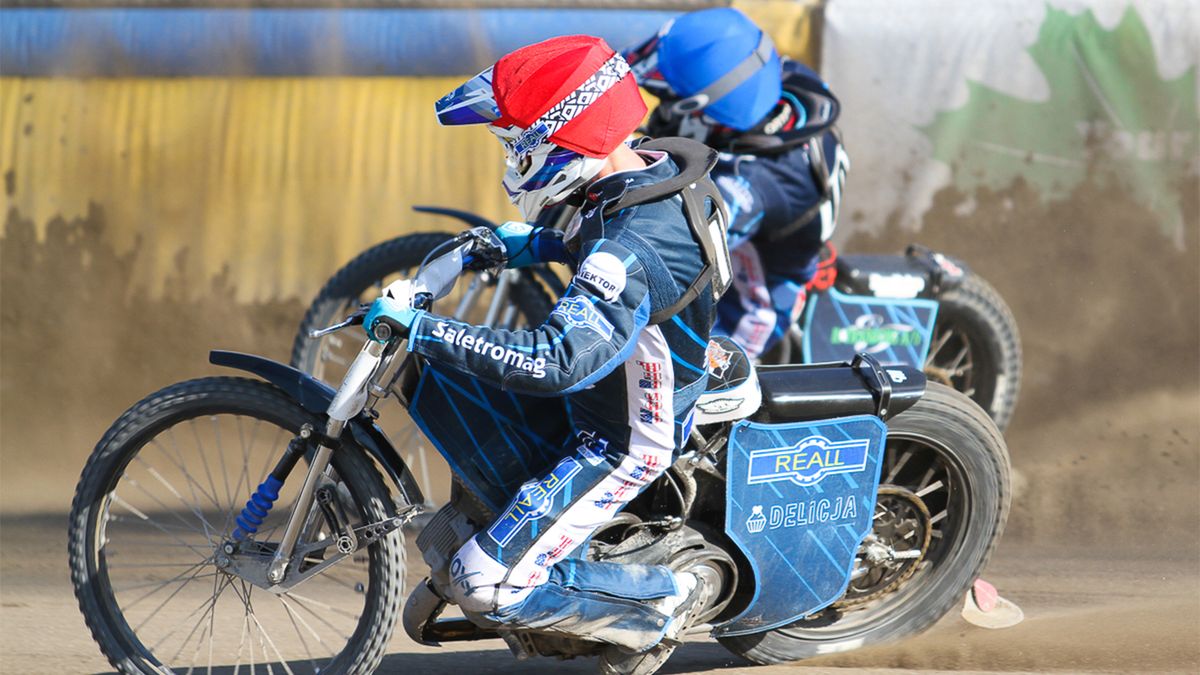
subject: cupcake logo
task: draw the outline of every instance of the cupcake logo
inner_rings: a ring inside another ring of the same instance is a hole
[[[762,532],[767,522],[767,520],[763,513],[763,509],[761,505],[756,505],[752,507],[752,512],[746,523],[747,530],[751,533],[758,533]]]

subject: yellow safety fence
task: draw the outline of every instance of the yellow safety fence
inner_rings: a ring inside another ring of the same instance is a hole
[[[517,217],[499,186],[503,165],[500,147],[483,128],[441,128],[432,114],[433,102],[461,82],[462,77],[430,78],[296,78],[52,79],[0,78],[0,172],[4,173],[3,210],[33,221],[40,232],[53,217],[77,218],[94,205],[100,207],[112,245],[120,250],[142,242],[135,284],[155,291],[174,271],[178,252],[188,250],[189,272],[197,288],[227,267],[242,301],[287,297],[308,298],[331,272],[368,245],[411,230],[457,228],[443,218],[412,213],[412,205],[428,204],[462,208],[498,220]],[[809,60],[814,52],[814,3],[760,2],[738,4],[771,32],[782,52]]]

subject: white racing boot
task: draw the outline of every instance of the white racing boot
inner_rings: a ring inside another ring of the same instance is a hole
[[[600,656],[599,671],[605,675],[650,675],[662,667],[681,642],[682,634],[694,623],[693,619],[706,606],[711,590],[695,574],[688,572],[678,572],[675,579],[680,592],[649,603],[652,607],[671,618],[661,641],[649,650],[635,653],[613,646],[606,647]]]

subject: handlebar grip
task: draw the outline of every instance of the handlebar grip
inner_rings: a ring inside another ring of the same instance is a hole
[[[433,295],[428,292],[419,292],[414,295],[412,305],[415,309],[424,310],[428,310],[432,303],[433,299]]]

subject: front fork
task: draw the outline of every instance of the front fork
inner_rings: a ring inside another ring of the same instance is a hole
[[[278,584],[283,580],[288,564],[292,557],[301,531],[313,502],[316,487],[329,465],[333,449],[328,443],[321,443],[318,448],[310,465],[305,480],[289,518],[280,544],[267,570],[267,578],[272,583]],[[330,440],[339,438],[346,424],[345,420],[339,420],[330,418],[326,426],[325,434]]]
[[[276,550],[266,572],[267,580],[274,585],[284,581],[289,563],[294,555],[299,537],[308,519],[318,485],[327,472],[333,452],[349,420],[364,410],[370,410],[387,391],[387,387],[380,387],[375,380],[387,370],[385,356],[390,355],[394,348],[374,341],[368,341],[352,364],[328,409],[328,420],[324,434],[311,461],[303,484],[290,514],[279,546]],[[279,476],[280,483],[287,476]]]

